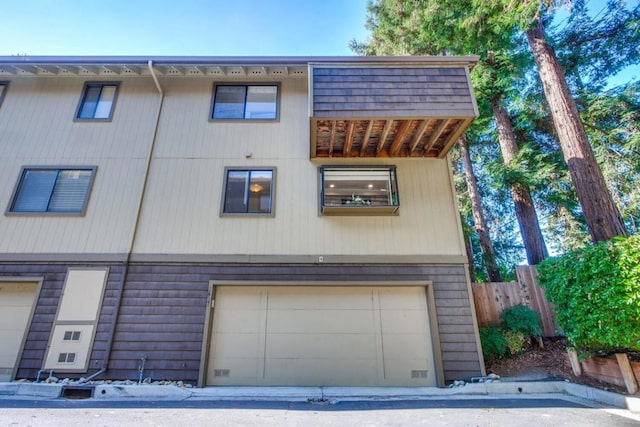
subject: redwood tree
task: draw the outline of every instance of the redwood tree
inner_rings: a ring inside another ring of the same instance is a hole
[[[543,23],[540,18],[536,17],[531,28],[526,30],[527,39],[537,65],[540,78],[553,120],[556,133],[571,175],[585,218],[586,223],[593,241],[596,242],[610,239],[616,236],[627,234],[620,214],[607,187],[588,140],[575,102],[569,90],[564,73],[552,48],[546,40]]]
[[[369,4],[369,26],[373,36],[367,45],[351,45],[366,53],[386,52],[415,54],[420,52],[417,48],[428,46],[424,53],[447,51],[458,54],[490,52],[508,45],[518,34],[518,29],[524,30],[537,66],[558,139],[571,174],[572,179],[591,237],[595,242],[626,234],[624,223],[607,187],[588,140],[575,103],[569,90],[564,73],[553,50],[545,38],[542,15],[561,4],[570,3],[569,0],[525,0],[518,2],[511,0],[477,1],[472,0],[378,0]]]
[[[548,255],[546,246],[543,238],[533,200],[531,194],[529,186],[520,182],[512,182],[510,185],[511,196],[515,206],[515,210],[529,265],[535,265],[543,261]],[[514,134],[511,119],[506,109],[499,105],[499,101],[493,100],[492,107],[497,128],[499,135],[499,141],[504,163],[508,166],[515,160],[519,150]]]
[[[490,101],[490,107],[493,111],[498,133],[498,139],[504,162],[507,168],[517,155],[519,149],[513,131],[509,114],[501,102],[504,92],[512,86],[513,65],[506,60],[514,49],[513,39],[508,35],[489,31],[482,34],[477,31],[469,31],[467,27],[471,25],[477,27],[481,21],[468,19],[468,15],[474,16],[472,5],[465,1],[427,0],[417,2],[405,0],[381,0],[369,5],[369,27],[372,33],[368,44],[352,45],[359,52],[369,54],[436,54],[443,52],[462,55],[470,53],[480,54],[482,63],[476,67],[484,77],[475,80],[476,91]],[[528,263],[533,265],[542,261],[548,254],[528,184],[522,182],[511,182],[510,187],[516,215]]]
[[[464,136],[459,139],[458,144],[459,151],[467,185],[468,192],[471,203],[471,209],[473,217],[475,230],[478,235],[483,254],[483,262],[488,274],[489,281],[494,282],[501,282],[502,278],[496,262],[495,252],[489,234],[489,230],[486,223],[482,205],[480,193],[477,180],[473,170],[471,159],[469,152],[467,139]]]

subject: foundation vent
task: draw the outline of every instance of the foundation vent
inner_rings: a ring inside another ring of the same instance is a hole
[[[230,370],[228,369],[215,369],[214,372],[214,376],[217,377],[229,377],[230,375]]]
[[[75,361],[76,357],[76,353],[59,353],[58,359],[58,363],[64,363],[73,364]]]
[[[427,378],[428,376],[428,371],[426,370],[412,370],[411,373],[411,377],[412,379],[423,378]]]

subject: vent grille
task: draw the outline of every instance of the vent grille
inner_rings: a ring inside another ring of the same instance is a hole
[[[217,377],[229,377],[230,375],[230,370],[228,369],[215,369],[214,372],[214,376]]]
[[[58,359],[58,363],[67,363],[71,364],[75,362],[76,354],[77,353],[60,353]]]
[[[427,378],[428,376],[428,371],[426,370],[412,370],[411,373],[411,377],[412,379],[421,378]]]
[[[63,339],[65,341],[79,341],[81,332],[79,331],[65,331]]]

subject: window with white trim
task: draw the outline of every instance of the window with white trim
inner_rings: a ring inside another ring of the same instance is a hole
[[[320,171],[320,210],[323,215],[382,215],[397,214],[399,203],[395,166],[321,166]]]
[[[76,116],[76,120],[88,120],[107,121],[111,120],[118,90],[118,83],[86,83],[78,108]]]
[[[216,120],[277,120],[278,116],[278,85],[244,85],[234,84],[232,85],[216,85],[214,89],[213,106],[212,108],[211,119]]]
[[[273,207],[275,184],[275,168],[254,169],[232,168],[225,168],[225,175],[222,209],[222,215],[246,214],[255,215],[273,215],[274,211]]]
[[[32,167],[25,167],[22,171],[8,213],[44,213],[67,214],[83,214],[85,210],[96,167],[72,168]]]

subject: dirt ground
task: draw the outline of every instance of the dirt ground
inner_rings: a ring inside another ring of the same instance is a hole
[[[541,348],[536,344],[527,347],[523,354],[504,358],[496,362],[486,365],[487,373],[495,373],[502,378],[509,377],[525,377],[529,375],[535,375],[546,374],[548,380],[567,380],[573,383],[581,384],[621,394],[628,394],[626,388],[601,382],[583,374],[579,378],[574,375],[567,355],[564,339],[545,339],[543,343],[545,348]]]

